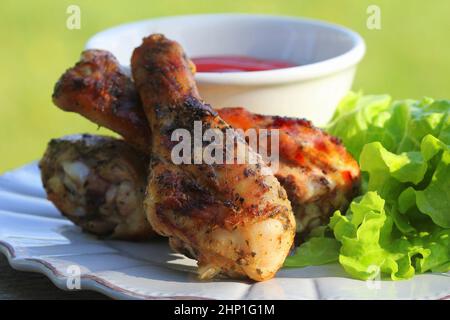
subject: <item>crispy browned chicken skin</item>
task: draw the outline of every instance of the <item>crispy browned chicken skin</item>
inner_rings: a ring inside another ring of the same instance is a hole
[[[146,184],[146,175],[148,164],[148,156],[136,150],[122,140],[101,136],[83,135],[73,135],[50,141],[46,151],[40,163],[42,181],[47,193],[48,199],[53,202],[63,215],[81,227],[85,231],[100,236],[114,239],[133,240],[143,240],[152,237],[155,233],[146,219],[143,207],[144,195]]]
[[[109,52],[101,50],[88,50],[83,52],[80,60],[76,65],[65,72],[56,84],[52,98],[54,103],[63,110],[78,113],[97,124],[115,131],[139,149],[148,153],[150,137],[150,131],[142,107],[136,107],[141,105],[138,94],[131,79],[122,69],[116,58]]]
[[[305,235],[314,227],[328,223],[330,215],[336,210],[344,210],[357,192],[359,186],[360,170],[356,161],[347,151],[338,139],[315,127],[308,120],[273,116],[258,115],[249,112],[243,108],[227,108],[218,110],[221,117],[231,126],[245,130],[253,128],[260,129],[279,129],[279,168],[275,175],[286,190],[297,220],[297,231]]]
[[[257,281],[271,279],[282,265],[292,245],[295,232],[295,220],[285,191],[273,175],[263,175],[265,165],[260,157],[252,151],[242,139],[237,139],[236,144],[240,144],[259,160],[257,164],[228,164],[224,165],[190,164],[175,165],[171,158],[172,141],[171,134],[176,128],[185,128],[193,137],[194,121],[201,121],[204,129],[224,130],[229,127],[210,106],[200,100],[188,61],[180,45],[160,35],[150,35],[133,53],[131,63],[133,77],[152,131],[152,154],[145,206],[148,218],[155,231],[170,238],[172,246],[190,252],[198,261],[200,278],[209,278],[221,274],[236,277],[246,276]]]
[[[280,168],[275,175],[287,192],[295,213],[297,221],[297,231],[305,236],[314,226],[327,223],[330,215],[337,209],[344,209],[353,197],[359,185],[360,172],[357,163],[345,149],[339,140],[314,127],[307,120],[253,114],[242,108],[226,108],[217,110],[218,114],[232,127],[245,130],[249,128],[269,129],[273,128],[280,129]],[[94,59],[95,54],[108,57],[109,64],[117,64],[114,68],[106,68],[92,66],[93,69],[102,69],[104,73],[119,69],[118,63],[111,54],[97,50],[85,52],[84,56],[89,56],[92,64],[105,63],[105,59]],[[143,135],[145,141],[150,144],[150,131],[145,129],[147,124],[143,121],[138,121],[127,126],[128,136]],[[92,114],[97,113],[95,117],[102,118],[103,114],[98,113],[95,99],[86,97],[89,93],[94,96],[100,95],[94,89],[103,87],[93,85],[94,90],[86,92],[85,99],[92,104],[84,104],[86,109],[90,109]],[[121,116],[114,117],[114,109],[105,113],[111,115],[108,119],[108,127],[114,131],[120,133]],[[61,88],[60,95],[68,97],[63,100],[72,101],[72,105],[79,106],[77,99],[84,96]],[[127,105],[128,110],[135,114],[143,114],[141,102],[139,98],[134,105]],[[69,70],[62,78],[67,82],[72,82],[71,78],[80,72],[72,72],[84,64],[77,64],[74,68]],[[129,91],[128,96],[137,96],[135,86],[128,86],[119,91]],[[105,75],[97,79],[112,78],[112,75]],[[77,109],[80,114],[85,115],[84,111]],[[57,106],[60,100],[55,100]],[[73,110],[78,111],[75,106]]]

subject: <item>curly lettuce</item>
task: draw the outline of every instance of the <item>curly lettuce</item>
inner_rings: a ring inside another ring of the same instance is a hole
[[[365,96],[351,92],[340,104],[326,129],[330,133],[341,138],[348,150],[358,159],[363,174],[362,195],[352,201],[346,213],[335,211],[328,226],[319,228],[310,234],[310,238],[297,249],[295,254],[286,258],[285,267],[299,267],[324,264],[338,261],[352,277],[364,280],[373,279],[381,274],[394,280],[407,279],[422,272],[448,272],[450,268],[450,100],[435,101],[431,99],[394,101],[387,95]]]

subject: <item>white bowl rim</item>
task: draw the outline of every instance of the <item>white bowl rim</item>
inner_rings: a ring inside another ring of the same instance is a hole
[[[97,48],[95,44],[102,38],[131,27],[137,27],[146,25],[152,22],[166,20],[187,19],[210,18],[210,19],[240,17],[245,17],[251,19],[267,19],[296,22],[302,22],[317,26],[321,26],[341,33],[350,38],[352,42],[352,47],[344,53],[328,59],[309,64],[279,69],[263,71],[241,72],[196,72],[196,81],[201,84],[254,85],[268,85],[304,81],[318,78],[334,74],[352,67],[359,63],[365,54],[366,48],[364,40],[358,33],[340,25],[316,19],[281,15],[257,14],[235,13],[220,13],[218,14],[203,14],[181,15],[166,16],[127,23],[122,24],[106,29],[95,34],[86,42],[85,49],[92,49]]]

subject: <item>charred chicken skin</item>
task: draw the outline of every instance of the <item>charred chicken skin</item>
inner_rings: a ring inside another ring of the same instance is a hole
[[[178,128],[186,129],[193,135],[194,121],[201,121],[204,129],[223,130],[230,128],[211,107],[200,100],[188,60],[179,44],[156,34],[145,38],[141,46],[135,49],[131,62],[133,78],[140,95],[144,110],[151,126],[152,138],[152,150],[145,208],[150,224],[159,234],[169,237],[171,245],[182,252],[188,252],[198,260],[200,278],[207,279],[220,274],[235,277],[248,277],[259,282],[272,278],[283,263],[293,243],[295,232],[295,220],[285,191],[273,175],[264,175],[265,162],[241,139],[236,139],[236,145],[241,144],[247,151],[258,159],[257,164],[173,164],[171,157],[172,142],[171,133]]]
[[[42,180],[49,200],[70,220],[81,227],[85,231],[103,237],[127,240],[145,240],[155,235],[145,216],[143,205],[146,182],[146,175],[148,164],[148,156],[136,150],[122,140],[101,136],[81,135],[73,135],[50,141],[40,164]]]
[[[357,163],[345,149],[339,140],[312,126],[310,122],[302,119],[286,118],[253,114],[242,108],[226,108],[217,110],[218,114],[233,128],[246,130],[250,128],[265,129],[280,129],[279,168],[275,175],[286,190],[297,220],[297,230],[303,237],[313,228],[319,224],[326,224],[330,215],[337,209],[344,209],[355,194],[359,185],[360,172]],[[101,85],[92,85],[93,90],[85,93],[85,100],[92,104],[84,103],[85,108],[91,112],[85,112],[78,107],[82,104],[77,100],[84,95],[60,88],[59,95],[63,101],[70,101],[73,105],[72,110],[76,111],[83,115],[97,113],[93,118],[100,118],[105,116],[98,112],[99,107],[95,104],[96,100],[86,95],[98,96],[102,92],[96,92],[96,88],[101,88]],[[150,131],[145,129],[147,124],[143,121],[127,124],[128,136],[134,136],[141,135],[149,147],[151,138]],[[92,66],[93,69],[102,69],[104,73],[119,69],[118,63],[113,56],[98,50],[85,52],[84,56],[90,56],[92,65],[105,60],[96,59],[92,56],[99,55],[107,57],[110,64],[117,64],[114,68],[105,69],[100,66]],[[108,120],[108,127],[114,131],[120,133],[122,117],[114,116],[115,109],[106,112],[111,117],[98,122],[99,124]],[[74,74],[81,73],[72,71],[83,65],[79,63],[63,75],[59,82],[73,82]],[[138,98],[135,105],[128,105],[128,110],[135,114],[143,114],[142,102]],[[123,92],[129,90],[128,96],[137,96],[135,86],[129,86],[118,90]],[[112,78],[112,75],[102,75],[97,79]],[[55,103],[60,107],[59,100],[54,99]],[[124,109],[119,106],[119,110]]]
[[[95,123],[115,131],[140,150],[148,152],[150,132],[143,110],[140,106],[139,96],[132,81],[122,68],[115,57],[111,53],[101,50],[89,50],[82,53],[80,61],[73,67],[67,70],[55,85],[53,96],[53,102],[60,108],[66,111],[78,113]]]
[[[259,129],[279,129],[279,163],[278,170],[275,175],[286,190],[294,211],[297,223],[297,232],[305,235],[313,228],[328,223],[329,217],[336,209],[344,210],[358,191],[360,175],[360,170],[356,161],[347,151],[338,139],[315,127],[308,120],[273,116],[258,115],[249,112],[243,108],[227,108],[218,110],[221,117],[231,126],[245,130],[252,128]]]

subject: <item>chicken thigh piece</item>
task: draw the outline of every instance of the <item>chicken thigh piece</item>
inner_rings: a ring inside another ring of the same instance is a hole
[[[263,129],[279,129],[279,168],[275,175],[286,190],[292,205],[296,219],[297,230],[302,236],[306,236],[314,227],[328,223],[331,215],[337,210],[344,211],[358,191],[360,179],[360,169],[356,161],[338,139],[313,126],[309,121],[302,119],[269,116],[254,114],[242,108],[225,108],[218,110],[219,115],[231,126],[245,130],[252,128]]]
[[[72,135],[50,141],[44,156],[40,162],[41,176],[48,198],[60,211],[66,217],[87,232],[103,237],[126,240],[145,240],[155,235],[145,216],[143,205],[149,157],[136,150],[123,141],[109,137],[86,135]]]
[[[200,278],[207,279],[220,274],[232,277],[248,277],[259,282],[272,278],[283,263],[293,243],[295,232],[295,220],[285,191],[274,176],[270,174],[264,175],[262,170],[267,168],[260,157],[241,139],[237,139],[236,145],[240,145],[257,160],[257,164],[174,164],[171,157],[171,150],[174,144],[170,136],[175,129],[183,128],[193,136],[194,121],[201,121],[204,130],[209,129],[223,131],[229,127],[210,106],[200,101],[188,60],[179,44],[166,38],[162,35],[155,34],[145,38],[141,46],[135,49],[131,63],[133,77],[152,131],[152,152],[145,207],[148,219],[156,232],[170,238],[171,245],[180,251],[189,253],[198,260]]]

